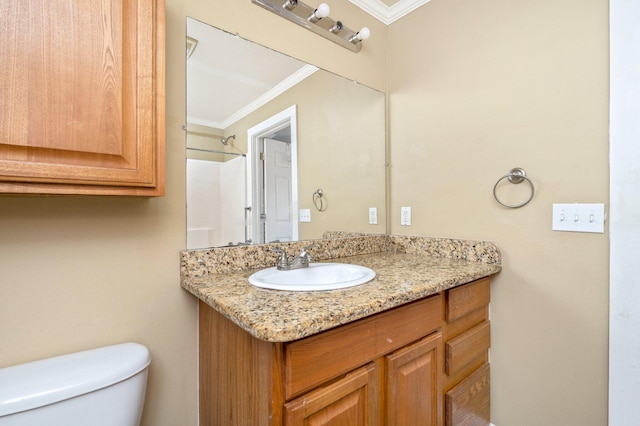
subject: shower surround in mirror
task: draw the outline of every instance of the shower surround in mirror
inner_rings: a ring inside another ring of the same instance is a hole
[[[385,103],[384,94],[195,20],[187,19],[187,35],[196,46],[187,60],[187,222],[188,248],[202,248],[252,242],[289,241],[289,236],[269,238],[267,214],[270,200],[279,199],[278,219],[288,220],[293,240],[317,239],[328,229],[386,234],[385,155]],[[265,169],[254,170],[259,147],[267,136],[290,146],[292,169],[291,184],[271,187],[256,177],[265,174]],[[252,139],[250,130],[286,111],[295,110],[290,128],[284,125]],[[313,206],[313,192],[322,187],[327,208],[321,212]],[[310,209],[312,222],[298,222],[300,209]],[[377,207],[379,221],[374,225],[369,224],[369,207]],[[244,176],[241,167],[226,166],[228,161],[245,164]],[[264,187],[264,197],[251,197],[260,191]],[[221,140],[232,136],[225,145]],[[210,169],[207,163],[218,163]],[[248,72],[260,70],[256,76]]]
[[[210,160],[187,159],[187,203],[189,207],[189,226],[187,230],[187,237],[188,247],[206,247],[226,245],[229,241],[245,241],[245,223],[244,218],[234,213],[244,209],[246,202],[244,194],[246,183],[246,159],[243,155],[222,162]]]

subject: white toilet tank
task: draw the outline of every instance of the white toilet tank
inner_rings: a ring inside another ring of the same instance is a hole
[[[146,347],[136,343],[125,343],[36,361],[0,369],[0,426],[135,426],[139,425],[143,408],[150,355]]]

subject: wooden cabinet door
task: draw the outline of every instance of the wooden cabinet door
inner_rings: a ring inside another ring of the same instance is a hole
[[[377,372],[376,364],[372,363],[366,366],[356,370],[345,377],[325,387],[310,392],[290,402],[285,404],[285,426],[300,426],[304,425],[323,426],[375,426],[379,424],[378,419],[379,414]]]
[[[0,42],[0,172],[0,193],[112,194],[117,195],[164,195],[164,0],[3,0],[0,4],[0,27],[4,30]]]
[[[387,387],[386,396],[387,426],[435,426],[441,424],[441,393],[438,379],[442,366],[441,354],[442,350],[442,338],[439,331],[414,344],[387,356]]]

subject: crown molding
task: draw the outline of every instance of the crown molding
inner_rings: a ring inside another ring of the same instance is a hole
[[[319,70],[317,67],[307,64],[275,86],[267,92],[227,118],[222,122],[216,122],[195,117],[187,117],[187,122],[189,123],[211,127],[221,129],[225,129],[241,119],[245,117],[285,92],[292,87],[299,83]]]
[[[403,17],[424,4],[429,2],[431,0],[400,0],[392,6],[388,6],[380,1],[378,0],[349,0],[349,1],[385,24],[388,25]]]

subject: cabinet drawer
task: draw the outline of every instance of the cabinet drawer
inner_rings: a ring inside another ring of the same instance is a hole
[[[467,426],[488,426],[490,423],[490,391],[489,364],[484,364],[453,388],[446,393],[445,399],[446,415],[446,426],[464,425]]]
[[[446,374],[451,375],[463,368],[472,361],[487,353],[486,352],[490,346],[490,325],[489,321],[485,321],[474,327],[455,338],[447,342],[445,346],[446,350],[445,357],[445,368]]]
[[[468,314],[489,304],[490,300],[490,279],[486,278],[475,282],[451,289],[446,292],[446,322],[452,322]]]
[[[381,313],[332,330],[285,345],[285,398],[288,399],[340,375],[348,372],[372,360],[426,336],[440,327],[444,315],[442,294],[434,296]]]

